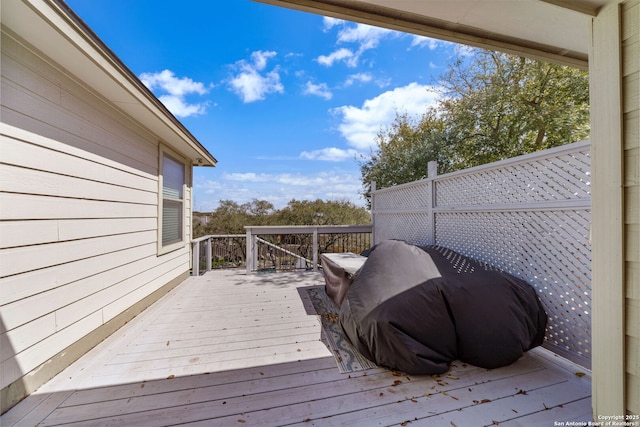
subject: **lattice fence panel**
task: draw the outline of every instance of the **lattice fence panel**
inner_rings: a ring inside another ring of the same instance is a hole
[[[387,210],[395,211],[401,209],[427,209],[432,203],[431,186],[430,182],[424,180],[413,183],[387,189],[382,189],[375,193],[375,207],[376,211],[383,211]]]
[[[549,316],[549,322],[545,345],[560,354],[586,366],[590,366],[591,306],[591,250],[589,242],[590,212],[590,159],[588,141],[421,181],[374,192],[373,207],[375,241],[401,239],[417,245],[436,244],[444,246],[523,278],[536,288]]]
[[[464,205],[482,205],[580,199],[590,197],[590,158],[588,145],[585,150],[553,157],[549,157],[504,167],[478,171],[474,173],[453,176],[450,178],[436,179],[436,207]]]
[[[431,216],[426,212],[407,212],[403,213],[398,212],[394,213],[381,213],[376,215],[375,224],[375,241],[379,242],[384,240],[395,239],[403,240],[416,245],[425,246],[433,243],[429,239],[431,224]]]
[[[549,318],[545,344],[558,353],[585,365],[589,365],[591,341],[591,254],[588,235],[590,215],[589,211],[539,211],[535,212],[500,212],[436,213],[436,244],[450,248],[480,261],[488,263],[525,280],[537,289]]]

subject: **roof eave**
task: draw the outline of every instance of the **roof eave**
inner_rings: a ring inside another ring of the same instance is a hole
[[[324,0],[253,0],[255,1],[321,15],[333,17],[415,34],[492,50],[496,50],[536,59],[584,69],[588,69],[588,52],[581,52],[570,50],[560,47],[514,37],[491,30],[474,27],[377,5],[364,1]],[[548,6],[556,8],[559,0],[550,1]],[[589,9],[590,14],[596,11]]]

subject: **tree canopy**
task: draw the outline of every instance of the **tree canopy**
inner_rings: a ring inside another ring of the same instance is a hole
[[[363,158],[360,165],[364,196],[370,201],[370,185],[373,180],[382,188],[427,177],[427,162],[437,161],[440,174],[491,162],[586,139],[589,135],[589,109],[588,76],[586,71],[506,54],[476,49],[471,56],[457,57],[441,77],[438,88],[440,98],[435,106],[425,108],[425,113],[418,119],[412,119],[405,113],[398,112],[391,127],[381,129],[376,138],[376,147],[367,158]]]
[[[293,199],[283,208],[278,210],[268,201],[254,199],[252,202],[242,204],[229,200],[221,200],[215,211],[207,214],[208,220],[205,224],[197,218],[205,214],[194,215],[194,238],[211,234],[245,234],[244,226],[277,225],[342,225],[365,224],[370,223],[370,214],[365,208],[344,200],[325,201],[318,199],[314,201]]]

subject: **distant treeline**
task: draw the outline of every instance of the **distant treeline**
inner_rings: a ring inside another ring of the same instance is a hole
[[[278,225],[343,225],[366,224],[370,223],[370,214],[367,209],[344,200],[332,201],[325,201],[318,199],[314,201],[293,199],[283,209],[275,209],[274,205],[267,201],[255,199],[251,202],[242,204],[229,200],[222,200],[215,211],[208,213],[196,212],[193,216],[193,226],[194,238],[214,234],[245,234],[244,226]]]

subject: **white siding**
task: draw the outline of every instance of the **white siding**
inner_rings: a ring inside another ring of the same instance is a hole
[[[39,52],[33,51],[17,37],[2,33],[2,95],[0,156],[0,261],[1,385],[2,389],[40,367],[66,348],[189,270],[189,245],[162,256],[157,256],[158,163],[159,141],[141,125],[135,123],[73,79]],[[188,189],[186,203],[190,205],[192,192]],[[190,239],[190,220],[184,232]]]

